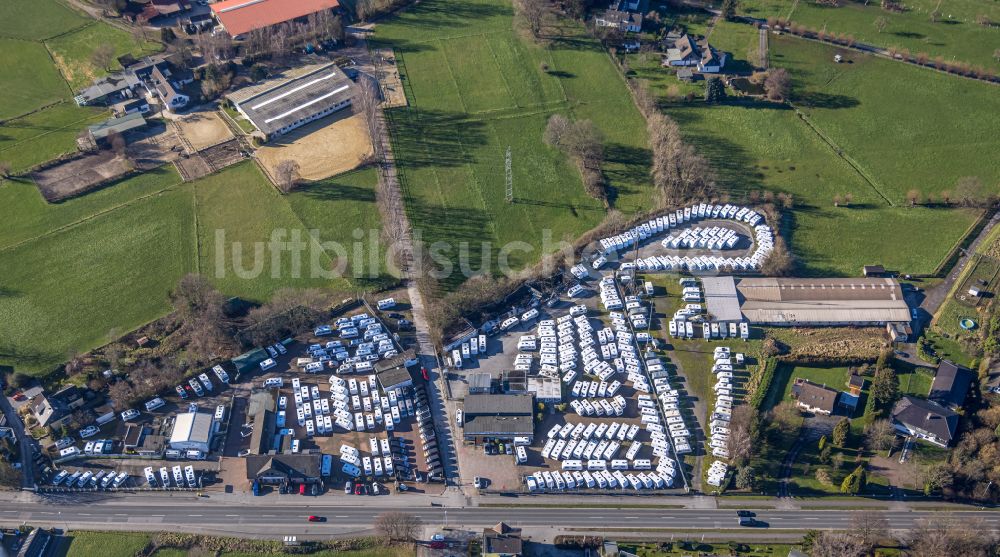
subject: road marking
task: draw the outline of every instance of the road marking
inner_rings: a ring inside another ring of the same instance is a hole
[[[348,518],[351,516],[347,515],[335,515],[335,518]]]
[[[198,514],[190,514],[189,517],[201,517],[204,515]]]
[[[226,517],[238,517],[241,515],[233,514],[227,514]]]
[[[88,513],[78,513],[79,516],[92,516]]]
[[[276,517],[276,515],[270,514],[263,514],[262,517],[271,518]],[[190,516],[194,516],[196,515],[192,515]]]
[[[640,518],[635,516],[630,516],[628,517],[623,517],[627,520],[636,520]]]
[[[804,517],[804,520],[819,520],[819,518],[817,517]]]
[[[124,513],[116,513],[115,516],[128,516],[128,514]]]
[[[151,514],[148,516],[155,517],[165,517],[165,515],[161,514]]]

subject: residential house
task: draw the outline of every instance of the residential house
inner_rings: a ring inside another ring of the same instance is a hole
[[[85,404],[82,389],[74,385],[69,385],[51,395],[41,394],[30,402],[30,411],[37,421],[39,426],[57,429],[67,424],[70,420],[74,411],[80,408]]]
[[[895,404],[891,414],[892,424],[900,433],[922,439],[939,446],[946,447],[951,444],[955,437],[958,425],[959,415],[955,412],[935,402],[911,396],[905,396]]]
[[[636,33],[641,32],[643,18],[642,14],[615,9],[608,9],[601,14],[595,17],[595,23],[598,27],[611,28],[617,29],[625,34],[631,32]]]
[[[194,81],[192,72],[179,69],[165,62],[153,66],[149,79],[146,83],[147,90],[159,98],[165,108],[171,112],[186,107],[191,98],[183,92],[182,87]]]
[[[711,46],[705,38],[697,39],[688,34],[678,35],[669,35],[663,45],[666,51],[661,65],[675,67],[694,67],[701,73],[719,73],[726,63],[726,54],[718,52],[715,48]]]
[[[482,547],[482,557],[521,557],[523,550],[523,542],[520,528],[515,528],[510,526],[503,522],[501,522],[492,527],[485,528],[483,532]]]
[[[837,400],[840,392],[822,385],[817,384],[802,378],[796,378],[792,387],[792,394],[796,401],[798,407],[810,412],[818,414],[831,415],[837,407]]]
[[[292,483],[299,484],[318,484],[322,482],[321,474],[322,454],[269,454],[265,455],[251,455],[245,458],[246,476],[249,481],[258,481],[262,484],[287,486]]]
[[[949,408],[957,409],[962,407],[974,377],[973,372],[969,369],[947,360],[942,360],[939,364],[927,398]]]

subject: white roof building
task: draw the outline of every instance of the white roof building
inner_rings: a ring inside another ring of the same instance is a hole
[[[182,413],[177,415],[169,441],[169,448],[179,450],[199,450],[206,453],[210,450],[210,442],[214,424],[214,415],[199,411]]]

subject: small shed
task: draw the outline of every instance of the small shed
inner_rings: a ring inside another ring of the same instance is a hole
[[[680,81],[685,82],[692,82],[694,78],[694,74],[691,68],[687,67],[682,67],[677,72],[677,77]]]
[[[477,394],[492,393],[492,377],[490,373],[486,372],[477,372],[468,374],[467,378],[469,389],[469,393]]]
[[[973,286],[968,289],[968,294],[971,296],[975,297],[979,297],[982,295],[982,291],[977,287]]]

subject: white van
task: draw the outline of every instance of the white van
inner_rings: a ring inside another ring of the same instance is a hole
[[[377,308],[382,311],[390,309],[396,307],[396,301],[392,297],[388,298],[377,301]]]

